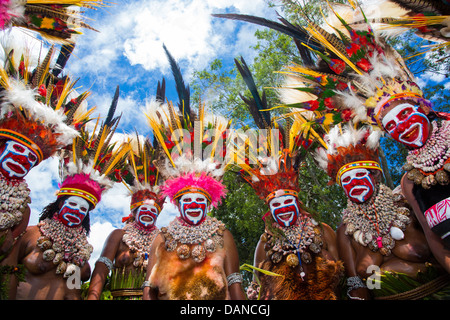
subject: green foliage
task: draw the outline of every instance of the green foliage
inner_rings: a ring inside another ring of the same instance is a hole
[[[241,265],[243,263],[253,264],[253,259],[254,251],[261,235],[264,231],[264,222],[261,217],[269,210],[262,199],[259,198],[249,184],[247,183],[236,173],[230,171],[225,173],[223,181],[226,186],[228,191],[227,196],[219,207],[211,212],[213,216],[225,223],[228,230],[233,234],[234,240],[237,246]]]
[[[299,180],[300,188],[299,199],[303,202],[306,211],[310,212],[314,216],[316,220],[327,224],[334,229],[340,224],[341,218],[341,211],[346,207],[347,199],[341,187],[334,183],[332,185],[328,185],[330,178],[325,172],[318,167],[311,157],[311,155],[308,155],[299,171]]]
[[[229,191],[224,202],[214,213],[220,220],[224,221],[234,237],[238,247],[241,263],[252,263],[254,249],[264,228],[264,224],[261,217],[268,209],[264,202],[257,197],[251,187],[235,174],[227,173],[224,179]],[[193,101],[199,101],[205,96],[214,98],[210,107],[214,110],[220,112],[233,121],[235,127],[247,126],[254,127],[250,112],[240,96],[251,97],[250,93],[232,61],[216,59],[207,69],[195,72],[191,86],[194,90]],[[401,37],[389,39],[389,43],[397,49],[403,57],[409,57],[406,62],[416,77],[423,76],[427,83],[422,88],[426,97],[433,102],[435,111],[450,111],[448,103],[450,94],[445,88],[445,83],[449,83],[450,59],[445,59],[447,54],[441,49],[427,54],[413,56],[432,42],[420,39],[410,32]],[[269,106],[274,107],[280,103],[273,88],[280,83],[280,72],[284,66],[292,62],[300,62],[297,48],[289,36],[265,28],[261,28],[254,34],[258,42],[252,48],[258,53],[252,62],[244,57],[251,71],[260,92],[265,89]],[[308,212],[314,214],[317,219],[335,228],[340,224],[342,210],[346,207],[346,197],[341,187],[335,184],[328,185],[329,178],[308,155],[299,171],[299,178],[301,191],[299,197]],[[313,21],[319,24],[323,21],[322,9],[328,7],[327,0],[268,0],[268,5],[272,7],[291,23],[305,25],[306,21],[300,18],[300,11]],[[406,148],[389,137],[381,139],[381,146],[389,169],[384,176],[391,177],[394,187],[398,185],[404,173],[402,169],[407,153]],[[283,109],[275,109],[273,114],[285,112]],[[348,3],[345,0],[332,2]],[[444,81],[432,81],[442,79]]]

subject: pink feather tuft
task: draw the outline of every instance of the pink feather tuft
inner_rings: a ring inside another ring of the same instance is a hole
[[[188,186],[200,188],[206,191],[210,195],[211,199],[211,205],[216,208],[226,194],[226,187],[219,181],[209,176],[204,173],[197,175],[194,173],[188,173],[177,178],[166,180],[162,188],[162,193],[164,196],[168,196],[173,203],[173,198],[179,190]]]
[[[9,13],[10,7],[9,8],[10,2],[10,0],[0,0],[0,29],[4,29],[8,24],[10,21],[12,16],[10,12]]]

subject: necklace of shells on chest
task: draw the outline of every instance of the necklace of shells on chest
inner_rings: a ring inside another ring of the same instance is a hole
[[[217,248],[223,248],[224,244],[223,236],[225,229],[225,225],[220,221],[215,218],[208,217],[200,224],[194,226],[186,223],[179,217],[175,218],[169,225],[167,228],[161,228],[161,231],[165,237],[165,246],[167,251],[170,252],[176,251],[178,257],[182,260],[188,259],[190,256],[195,262],[200,263],[205,259],[207,252],[215,252]]]
[[[30,190],[25,180],[22,179],[18,180],[12,180],[6,179],[0,172],[0,231],[2,231],[11,228],[20,223],[23,217],[23,213],[22,211],[31,200],[29,196]]]
[[[66,278],[73,274],[76,270],[77,267],[83,267],[86,262],[88,261],[93,250],[93,246],[88,243],[87,238],[86,231],[82,226],[76,227],[68,227],[55,218],[46,218],[38,223],[38,227],[42,235],[37,239],[37,245],[43,252],[43,259],[46,261],[51,261],[57,266],[56,270],[56,274],[62,274]]]
[[[408,179],[414,181],[415,184],[422,185],[423,188],[428,189],[433,185],[438,183],[442,185],[447,185],[450,180],[449,176],[450,172],[450,121],[443,121],[440,126],[437,121],[433,121],[432,124],[433,128],[432,133],[425,143],[421,148],[410,150],[406,159],[406,164],[402,167],[407,173]]]
[[[275,228],[273,233],[278,233],[277,228],[284,236],[276,235],[266,232],[262,235],[262,241],[266,241],[265,250],[267,255],[273,263],[278,264],[286,255],[286,262],[290,267],[295,267],[302,262],[308,264],[312,262],[313,260],[311,253],[318,254],[322,249],[323,241],[321,236],[322,232],[317,223],[313,218],[306,216],[301,216],[294,225],[287,227],[283,227],[276,223],[272,224]]]
[[[355,241],[364,246],[368,246],[374,252],[378,251],[385,256],[390,255],[391,251],[395,246],[395,241],[404,239],[404,231],[410,222],[409,209],[404,207],[397,206],[391,189],[380,183],[378,191],[373,197],[363,204],[356,204],[349,200],[347,207],[343,212],[343,222],[346,226],[345,234],[353,237]]]
[[[133,266],[136,267],[142,266],[146,269],[148,262],[148,254],[150,250],[151,245],[154,239],[159,232],[159,230],[156,226],[152,226],[152,228],[145,228],[141,226],[136,222],[128,224],[123,228],[124,232],[122,240],[129,248],[131,252],[135,253],[135,259],[133,262]]]

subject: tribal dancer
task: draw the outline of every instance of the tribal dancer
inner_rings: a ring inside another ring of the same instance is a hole
[[[30,190],[24,178],[35,167],[44,160],[52,156],[61,148],[65,147],[71,143],[73,138],[77,136],[79,128],[83,126],[89,113],[83,103],[88,94],[84,93],[77,96],[73,89],[74,83],[67,76],[59,77],[61,71],[69,57],[63,48],[57,60],[56,68],[50,68],[51,60],[55,50],[52,46],[43,62],[36,67],[30,65],[30,57],[17,48],[9,50],[5,48],[8,57],[0,70],[0,97],[1,101],[0,110],[0,181],[1,185],[0,210],[0,262],[4,259],[15,242],[25,230],[29,221],[30,209],[28,205],[31,201],[29,196]]]
[[[175,218],[154,240],[150,254],[149,264],[147,270],[148,279],[144,284],[144,299],[179,300],[203,300],[246,299],[241,286],[242,277],[239,271],[239,258],[236,246],[232,235],[222,222],[207,214],[212,208],[217,207],[221,200],[226,194],[226,187],[220,182],[225,169],[223,136],[230,124],[222,118],[205,114],[204,105],[200,104],[197,115],[190,107],[188,90],[180,80],[176,82],[180,100],[177,111],[171,103],[155,109],[147,111],[147,117],[160,146],[160,153],[154,164],[165,181],[161,188],[161,194],[177,206],[180,216]],[[166,49],[176,79],[181,79],[179,68]]]
[[[371,126],[364,126],[357,130],[351,125],[333,127],[325,137],[326,148],[320,148],[316,154],[317,161],[331,179],[342,187],[348,199],[347,207],[342,211],[342,223],[337,230],[337,236],[339,255],[345,264],[347,276],[347,294],[350,299],[417,299],[427,297],[437,297],[443,294],[449,295],[450,277],[434,259],[423,232],[415,216],[410,214],[409,208],[382,182],[382,173],[377,150],[381,133],[379,129],[373,130]],[[376,286],[371,282],[373,270],[380,279],[380,286]],[[396,279],[394,290],[390,292],[393,278]],[[448,293],[441,291],[445,286]],[[370,291],[365,283],[370,283]]]
[[[9,299],[44,300],[81,299],[81,282],[90,279],[90,267],[88,261],[93,249],[87,240],[90,228],[90,213],[101,200],[101,195],[114,184],[112,178],[116,168],[121,165],[128,151],[126,147],[115,148],[111,140],[118,122],[118,118],[112,118],[118,98],[118,90],[116,96],[111,106],[110,113],[97,134],[81,129],[80,136],[73,140],[72,149],[61,152],[60,173],[62,181],[55,201],[43,209],[38,225],[28,227],[26,232],[16,245],[7,260],[12,265],[23,264],[26,270],[25,282],[16,283],[12,278]]]
[[[335,232],[327,224],[316,221],[299,200],[298,195],[301,190],[298,179],[299,155],[298,148],[304,136],[299,130],[307,123],[303,117],[299,117],[287,128],[283,128],[272,120],[265,104],[265,99],[260,97],[248,68],[243,60],[241,65],[236,59],[237,66],[254,98],[246,101],[260,130],[267,130],[268,134],[267,142],[272,156],[258,160],[252,157],[252,152],[241,153],[248,150],[237,150],[238,163],[241,168],[241,175],[252,187],[260,198],[268,204],[269,212],[263,217],[266,227],[255,250],[254,266],[262,270],[257,270],[254,280],[247,293],[250,299],[260,298],[266,300],[310,300],[337,299],[336,291],[343,269],[338,257]],[[280,150],[275,146],[281,142]]]
[[[282,19],[282,24],[249,16],[235,15],[215,15],[221,17],[250,21],[270,27],[292,36],[300,45],[303,59],[308,66],[312,61],[311,54],[321,59],[321,70],[312,70],[299,65],[289,66],[287,71],[303,78],[302,85],[292,84],[291,88],[308,93],[303,100],[295,100],[286,105],[290,107],[300,107],[313,111],[323,112],[323,123],[327,125],[350,121],[376,124],[394,139],[407,147],[410,151],[404,168],[407,172],[402,179],[402,192],[415,213],[434,256],[445,269],[450,273],[450,212],[449,163],[450,155],[447,136],[450,114],[434,111],[430,102],[425,99],[412,74],[397,51],[388,45],[382,35],[370,26],[361,12],[349,6],[345,12],[353,12],[346,15],[352,21],[344,21],[336,11],[326,20],[332,27],[330,32],[305,18],[309,25],[303,28],[293,25]],[[309,84],[313,84],[314,89],[308,88]]]
[[[101,298],[101,294],[108,276],[111,272],[109,288],[114,299],[131,299],[135,300],[142,299],[142,285],[146,274],[151,245],[159,230],[155,224],[164,204],[164,198],[158,196],[160,183],[157,169],[153,164],[155,150],[148,139],[143,140],[137,135],[130,140],[132,151],[129,155],[125,167],[119,172],[120,178],[130,191],[131,197],[130,209],[132,213],[122,221],[126,223],[125,228],[114,230],[107,239],[100,257],[97,262],[91,278],[89,290],[88,299],[97,300]]]

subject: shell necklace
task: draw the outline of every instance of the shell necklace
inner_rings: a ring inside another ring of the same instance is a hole
[[[136,222],[128,224],[123,228],[124,234],[122,240],[129,248],[131,252],[135,253],[135,259],[133,262],[133,267],[138,267],[142,265],[145,268],[147,268],[148,260],[148,254],[150,250],[151,245],[154,239],[159,232],[159,229],[154,225],[150,228],[145,228],[141,226]]]
[[[357,204],[348,199],[348,203],[347,207],[343,212],[343,222],[346,226],[345,235],[352,235],[355,241],[364,246],[368,246],[374,252],[378,251],[384,255],[389,255],[395,244],[395,240],[401,240],[405,237],[403,232],[410,221],[408,208],[397,206],[394,201],[394,196],[391,189],[381,183],[375,196],[374,196],[366,202],[361,204]]]
[[[54,265],[57,265],[56,274],[62,274],[66,279],[76,271],[76,267],[83,267],[89,259],[93,249],[92,245],[89,244],[87,240],[86,230],[81,226],[77,227],[68,227],[55,218],[47,218],[37,224],[42,236],[37,239],[37,245],[43,252],[43,259],[46,261],[52,261]]]
[[[186,223],[179,217],[175,218],[169,225],[167,228],[161,228],[161,231],[164,235],[166,240],[165,242],[166,250],[171,252],[176,250],[178,257],[183,260],[188,259],[190,256],[196,262],[201,263],[205,258],[207,252],[215,252],[218,247],[222,249],[224,245],[223,234],[225,230],[225,225],[220,221],[215,218],[207,217],[201,224],[194,226]],[[192,249],[190,249],[190,245],[195,245]]]
[[[28,203],[32,203],[29,196],[30,190],[25,180],[24,179],[12,180],[6,179],[0,172],[0,231],[2,231],[11,228],[20,223],[23,217],[22,211]]]
[[[417,184],[421,184],[423,188],[428,189],[433,185],[437,183],[444,185],[448,184],[449,178],[448,172],[450,171],[450,138],[450,121],[443,121],[440,127],[436,121],[433,121],[432,125],[433,125],[432,133],[426,142],[421,148],[410,150],[406,159],[406,163],[402,168],[409,173],[406,176]]]
[[[266,251],[268,250],[268,255],[273,263],[277,264],[287,255],[286,260],[287,264],[292,267],[296,267],[300,262],[300,260],[307,264],[312,263],[312,257],[309,251],[318,254],[321,250],[323,243],[321,236],[321,231],[316,221],[312,218],[302,215],[294,225],[287,227],[283,227],[274,221],[273,226],[284,233],[284,236],[276,236],[266,232],[263,235],[262,240],[267,242]]]

